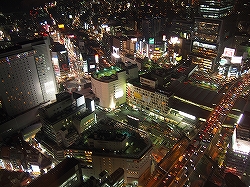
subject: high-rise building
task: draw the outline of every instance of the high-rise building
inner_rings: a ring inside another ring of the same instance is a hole
[[[53,68],[51,61],[51,57],[49,45],[49,38],[40,38],[30,41],[26,41],[21,43],[17,46],[5,50],[0,52],[0,88],[0,101],[2,109],[10,116],[15,116],[25,112],[33,108],[38,106],[42,103],[48,102],[56,99],[57,88]]]
[[[232,14],[234,10],[234,1],[232,0],[200,0],[200,14],[205,18],[221,18]]]
[[[236,21],[236,16],[229,16],[222,19],[200,18],[195,19],[193,35],[191,41],[191,55],[193,63],[198,65],[200,69],[202,69],[205,71],[214,71],[217,67],[219,60],[223,52],[225,47],[230,47],[234,37]]]
[[[211,0],[201,0],[199,3],[200,17],[195,18],[194,29],[191,45],[191,55],[193,64],[198,64],[201,69],[212,72],[217,68],[216,66],[222,53],[223,53],[224,47],[232,47],[231,45],[233,38],[233,33],[235,32],[235,28],[236,20],[237,16],[234,16],[234,2],[231,0],[223,0],[219,1]]]

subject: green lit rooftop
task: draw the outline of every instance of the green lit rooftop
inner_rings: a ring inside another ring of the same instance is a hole
[[[103,80],[107,80],[111,79],[116,78],[117,71],[118,72],[122,70],[122,69],[118,67],[114,66],[109,67],[111,68],[105,68],[94,73],[92,76],[97,79]]]

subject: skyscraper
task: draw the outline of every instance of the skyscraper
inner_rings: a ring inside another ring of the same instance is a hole
[[[221,18],[232,14],[234,9],[234,1],[232,0],[200,0],[200,14],[205,18]]]
[[[236,20],[236,16],[234,16],[234,2],[231,0],[201,0],[199,6],[200,13],[201,17],[195,18],[194,29],[192,40],[191,49],[192,62],[195,64],[198,64],[201,69],[212,72],[216,70],[219,59],[220,58],[225,47],[230,47],[232,39],[233,41],[233,37],[235,30]]]
[[[26,41],[21,43],[13,48],[9,48],[5,50],[0,52],[0,88],[0,101],[2,109],[10,116],[14,117],[43,103],[56,99],[57,88],[53,68],[51,61],[51,57],[49,45],[49,38],[41,38],[30,41]]]

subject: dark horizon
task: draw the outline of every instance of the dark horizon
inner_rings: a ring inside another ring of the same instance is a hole
[[[17,0],[4,0],[1,2],[0,11],[0,12],[4,13],[19,12],[23,12],[28,11],[34,7],[36,7],[44,5],[44,3],[49,2],[51,1],[49,0]]]

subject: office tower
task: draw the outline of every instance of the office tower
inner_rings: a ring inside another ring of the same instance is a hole
[[[56,166],[56,167],[52,169],[47,173],[39,177],[31,182],[28,186],[29,187],[61,187],[65,186],[78,187],[83,183],[81,167],[79,161],[74,158],[66,158]]]
[[[55,100],[57,91],[55,77],[51,61],[50,49],[49,48],[49,38],[40,38],[30,41],[26,41],[21,43],[17,46],[1,51],[0,56],[0,88],[0,100],[2,109],[10,116],[15,116],[25,112],[26,111],[38,106],[43,103],[50,101]]]
[[[234,1],[232,0],[200,0],[200,13],[202,17],[207,18],[221,18],[232,14],[234,10]]]
[[[192,62],[199,65],[200,69],[207,71],[212,72],[216,70],[219,59],[222,54],[225,47],[231,47],[232,39],[233,41],[233,36],[235,31],[236,21],[237,16],[234,15],[234,2],[231,0],[217,1],[203,0],[199,2],[200,9],[200,13],[201,17],[195,18],[194,29],[191,45],[191,52]]]
[[[214,65],[218,59],[218,55],[220,42],[220,33],[222,24],[221,20],[198,18],[195,19],[194,27],[194,31],[192,40],[191,45],[191,49],[192,61],[194,64],[198,64],[200,69],[206,70],[210,71],[210,70],[214,69]]]
[[[190,56],[192,57],[192,62],[198,65],[200,69],[206,71],[211,72],[215,71],[219,63],[218,63],[223,52],[225,47],[231,47],[234,36],[236,23],[236,16],[231,15],[222,19],[200,18],[195,18],[194,29],[193,35],[191,41],[191,52]]]

